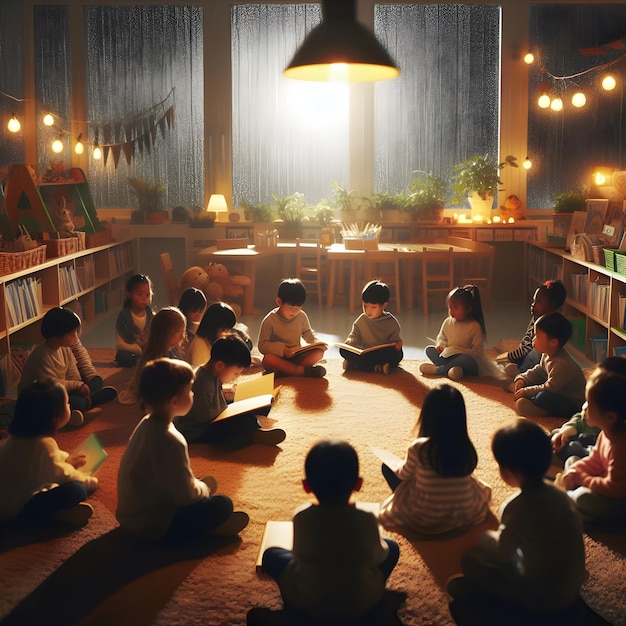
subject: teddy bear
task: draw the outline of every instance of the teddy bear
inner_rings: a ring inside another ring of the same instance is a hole
[[[504,205],[499,207],[499,212],[501,217],[506,220],[512,217],[515,221],[527,219],[527,214],[525,209],[522,205],[521,201],[517,195],[510,195],[506,200]]]

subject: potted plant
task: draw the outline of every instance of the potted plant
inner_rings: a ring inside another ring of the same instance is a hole
[[[305,199],[304,194],[297,192],[293,194],[285,197],[280,197],[274,194],[272,196],[276,204],[276,212],[278,216],[278,221],[283,223],[281,230],[281,236],[287,239],[296,239],[301,237],[302,233],[302,222],[308,214],[308,206]]]
[[[494,199],[501,184],[500,171],[508,165],[517,168],[517,158],[511,155],[507,156],[503,162],[497,163],[491,160],[488,155],[476,155],[454,166],[454,173],[452,177],[451,186],[454,193],[454,199],[456,203],[467,197],[472,208],[472,217],[479,216],[486,222],[490,217]]]
[[[271,223],[274,218],[274,209],[270,204],[262,203],[263,204],[254,205],[245,200],[240,202],[239,206],[244,212],[244,218],[246,221],[250,221],[256,224]]]
[[[167,183],[149,183],[136,177],[131,177],[127,179],[136,197],[139,205],[139,210],[144,216],[146,222],[156,224],[163,223],[167,215],[163,205],[164,193],[167,187]]]
[[[412,206],[416,219],[423,222],[434,222],[439,223],[442,221],[445,202],[448,192],[448,186],[446,181],[429,173],[420,170],[416,170],[412,173],[419,175],[413,178],[409,187],[408,203]]]
[[[387,192],[376,191],[373,195],[372,200],[374,207],[376,207],[380,214],[383,220],[389,223],[397,223],[401,220],[400,215],[406,204],[406,198],[405,194],[401,193],[392,194]]]
[[[193,228],[213,228],[215,220],[214,219],[214,213],[209,214],[206,209],[198,206],[195,206],[190,209],[189,226]]]
[[[589,194],[587,187],[584,187],[578,190],[569,190],[555,195],[553,199],[554,203],[553,212],[553,236],[560,237],[564,240],[569,232],[574,212],[586,210],[586,205]]]
[[[330,205],[339,212],[340,218],[343,223],[354,223],[358,221],[371,222],[377,222],[380,218],[380,213],[370,199],[366,197],[358,195],[355,191],[351,191],[335,182],[331,187],[331,194]]]

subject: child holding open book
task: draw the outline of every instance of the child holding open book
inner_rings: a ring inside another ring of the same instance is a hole
[[[296,278],[283,279],[279,286],[276,301],[277,307],[270,311],[261,322],[258,343],[259,350],[263,355],[263,364],[266,369],[285,376],[302,376],[321,378],[326,374],[325,368],[315,364],[322,359],[327,346],[322,342],[318,341],[311,327],[308,317],[302,308],[306,300],[306,290],[302,282]],[[314,348],[302,350],[302,339]]]
[[[262,429],[255,412],[246,412],[233,415],[225,419],[219,419],[220,415],[228,407],[222,391],[222,385],[233,381],[240,375],[244,368],[249,367],[251,362],[250,350],[238,334],[232,332],[219,337],[213,344],[209,361],[198,368],[192,390],[194,394],[193,404],[188,411],[176,417],[174,423],[189,443],[203,442],[220,445],[233,449],[241,448],[255,443],[269,445],[276,445],[285,439],[285,432],[281,429]]]
[[[361,294],[363,312],[355,321],[344,345],[340,344],[340,354],[344,359],[343,368],[347,370],[353,369],[388,374],[391,367],[397,366],[403,358],[402,343],[400,336],[400,326],[398,320],[386,310],[389,302],[390,294],[389,287],[384,283],[378,280],[372,280],[366,284]],[[364,352],[360,350],[378,348],[374,350]],[[358,348],[360,352],[355,352],[350,348]]]

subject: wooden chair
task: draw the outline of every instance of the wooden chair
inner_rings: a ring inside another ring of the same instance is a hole
[[[378,279],[387,284],[390,288],[391,296],[395,301],[395,312],[399,314],[401,312],[400,277],[400,268],[398,250],[366,250],[364,272],[366,281],[374,279]]]
[[[218,250],[236,249],[247,248],[250,242],[246,236],[242,238],[232,238],[220,239],[216,240],[216,246]]]
[[[473,252],[471,259],[464,260],[460,270],[459,267],[455,279],[458,286],[463,286],[467,284],[473,284],[479,286],[482,307],[485,311],[489,311],[491,298],[496,247],[486,243],[464,238],[450,236],[447,239],[448,244],[469,249]]]
[[[177,306],[182,294],[182,290],[175,272],[173,268],[171,258],[169,252],[160,253],[160,263],[168,301],[170,305]]]
[[[322,252],[324,248],[319,240],[308,240],[304,242],[296,238],[296,277],[300,279],[304,285],[307,291],[307,295],[316,294],[320,307],[323,303],[323,284],[326,274]]]
[[[428,297],[433,293],[447,295],[454,287],[454,261],[453,250],[452,246],[445,250],[424,247],[422,254],[422,296],[424,316],[428,315]]]

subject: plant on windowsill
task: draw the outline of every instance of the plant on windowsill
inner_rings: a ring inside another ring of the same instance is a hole
[[[167,183],[149,183],[136,177],[130,177],[128,180],[130,187],[137,199],[139,207],[138,210],[144,219],[138,220],[140,216],[131,214],[131,222],[144,221],[148,223],[158,224],[163,222],[167,216],[167,212],[164,209],[164,193],[167,187]]]
[[[268,204],[253,205],[245,200],[240,202],[239,206],[244,212],[244,218],[246,221],[250,221],[254,223],[266,223],[271,222],[274,218],[274,210],[272,206]]]
[[[407,204],[411,207],[417,220],[423,222],[441,223],[445,204],[448,193],[448,187],[447,182],[440,178],[421,170],[416,170],[412,173],[415,175],[409,187],[407,199]]]
[[[373,193],[372,201],[374,206],[380,213],[382,220],[389,223],[397,223],[401,220],[400,216],[406,205],[406,195],[402,193],[393,194],[386,192],[377,191]]]
[[[584,186],[581,190],[571,190],[557,194],[554,198],[554,213],[572,213],[575,211],[582,211],[586,210],[586,202],[589,197],[589,190]]]
[[[351,191],[335,182],[331,186],[331,196],[329,202],[331,207],[337,212],[342,223],[350,224],[358,222],[369,223],[377,223],[380,219],[380,211],[369,198],[358,195],[355,191]]]
[[[279,216],[277,221],[282,223],[279,230],[281,237],[287,240],[301,238],[302,234],[302,223],[308,215],[309,209],[305,199],[304,194],[297,192],[293,194],[285,197],[280,197],[274,194],[272,196],[276,204],[276,214]]]
[[[213,228],[215,222],[214,213],[209,214],[205,208],[198,206],[196,206],[191,208],[191,213],[189,219],[189,226],[192,228]]]

